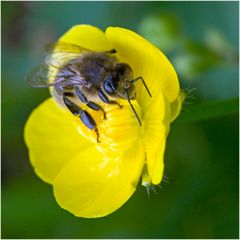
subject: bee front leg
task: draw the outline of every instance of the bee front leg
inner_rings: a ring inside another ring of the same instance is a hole
[[[97,111],[101,110],[103,113],[104,119],[106,119],[106,113],[103,108],[99,105],[93,102],[87,100],[87,99],[84,95],[80,90],[78,87],[76,87],[74,88],[77,95],[81,102],[85,104],[90,108],[96,111]]]
[[[108,98],[101,89],[97,89],[98,95],[103,102],[107,104],[115,104],[119,106],[119,108],[120,108],[124,107],[117,102],[118,101],[109,100]]]
[[[88,112],[82,109],[72,101],[65,96],[63,96],[63,101],[72,114],[76,115],[74,116],[79,116],[81,120],[84,124],[85,126],[91,130],[95,130],[97,137],[97,141],[99,144],[99,133],[96,124],[95,120],[92,117]]]

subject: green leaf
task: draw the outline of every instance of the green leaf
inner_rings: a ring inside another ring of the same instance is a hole
[[[214,101],[197,104],[183,110],[179,117],[177,118],[175,122],[177,123],[181,123],[198,121],[202,121],[226,116],[231,114],[238,113],[239,109],[239,100],[238,98],[234,98],[234,99],[222,101]]]

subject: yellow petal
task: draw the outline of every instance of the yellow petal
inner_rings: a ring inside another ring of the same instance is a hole
[[[106,31],[106,35],[109,40],[117,51],[119,57],[121,61],[129,64],[132,68],[134,73],[134,78],[142,76],[151,92],[153,96],[158,94],[160,90],[163,91],[167,98],[169,102],[173,102],[177,98],[179,91],[179,84],[177,76],[175,70],[171,64],[162,52],[146,40],[137,34],[129,30],[117,27],[109,27]],[[137,99],[141,107],[146,108],[151,101],[144,88],[140,80],[137,84]]]
[[[148,170],[146,163],[143,168],[142,175],[142,185],[146,187],[147,189],[150,185],[151,186],[152,183]]]
[[[125,152],[119,152],[119,156],[111,158],[103,155],[94,147],[90,149],[83,151],[71,161],[65,165],[55,179],[54,184],[54,193],[57,201],[61,207],[80,217],[92,218],[101,217],[109,214],[121,207],[131,196],[134,192],[141,174],[144,162],[144,155],[141,143],[140,141],[136,141],[134,147]]]
[[[73,116],[70,112],[65,110],[58,106],[52,98],[50,98],[42,103],[42,104],[33,111],[29,117],[25,126],[24,133],[25,141],[29,149],[30,160],[37,174],[46,182],[51,183],[61,168],[65,164],[80,151],[89,147],[91,143],[79,134],[75,123],[80,120]]]
[[[58,40],[63,42],[78,45],[91,50],[96,51],[104,51],[113,49],[113,47],[109,41],[107,39],[104,33],[99,29],[93,26],[89,25],[75,25]]]
[[[170,127],[170,106],[164,94],[160,93],[159,92],[158,96],[153,97],[148,109],[145,114],[144,119],[143,139],[145,148],[148,170],[151,180],[152,184],[159,184],[162,178],[164,167],[164,155],[166,140]]]
[[[175,120],[178,116],[180,113],[182,108],[182,104],[184,101],[186,97],[186,92],[184,90],[180,90],[178,98],[173,102],[172,102],[170,106],[171,110],[171,122]]]
[[[141,128],[129,104],[126,100],[118,101],[122,106],[122,109],[117,106],[111,106],[109,105],[105,107],[106,114],[107,116],[107,120],[104,120],[98,123],[100,136],[101,136],[101,144],[98,144],[97,149],[108,156],[113,156],[122,152],[126,151],[133,146],[134,142],[140,137],[140,132]],[[141,113],[140,108],[137,102],[133,99],[132,104],[134,108],[138,114],[139,118],[141,118]]]

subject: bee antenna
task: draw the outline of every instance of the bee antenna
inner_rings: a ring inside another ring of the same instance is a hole
[[[137,82],[135,81],[141,80],[144,86],[150,97],[152,97],[152,96],[149,89],[148,88],[143,78],[140,76],[141,77],[137,77],[137,78],[130,81],[131,84]]]
[[[133,112],[134,112],[135,116],[136,117],[138,121],[140,126],[142,126],[141,120],[139,118],[136,111],[133,106],[130,100],[130,97],[127,89],[125,88],[124,88],[126,92],[127,96],[127,99],[131,107]]]

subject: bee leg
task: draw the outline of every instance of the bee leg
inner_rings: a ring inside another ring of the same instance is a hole
[[[79,116],[81,120],[84,124],[85,126],[91,130],[95,130],[97,137],[97,141],[99,144],[99,133],[97,128],[96,123],[90,114],[86,111],[82,109],[77,105],[69,99],[67,97],[63,96],[63,100],[65,104],[70,111],[70,112],[76,116]]]
[[[106,113],[103,108],[99,105],[93,102],[87,100],[87,99],[84,95],[77,86],[76,88],[75,86],[75,91],[77,95],[81,102],[85,104],[90,108],[96,111],[97,111],[101,110],[103,113],[104,119],[106,119]]]
[[[119,106],[119,108],[120,108],[124,107],[117,102],[118,101],[109,100],[107,96],[105,95],[101,89],[98,89],[98,91],[97,89],[98,95],[103,102],[107,104],[115,104]]]
[[[63,101],[72,114],[76,116],[80,114],[81,110],[82,109],[78,106],[68,98],[67,97],[63,95]]]
[[[123,108],[123,106],[116,101],[111,100],[107,103],[110,104],[114,104],[118,105],[119,108]]]
[[[97,142],[100,143],[99,138],[99,133],[97,128],[95,128],[95,130],[97,137]]]
[[[71,92],[65,92],[62,94],[66,97],[74,97],[74,94]]]
[[[102,110],[101,111],[103,112],[103,116],[105,120],[106,118],[106,113],[103,108],[99,105],[93,102],[89,101],[86,105],[90,108],[96,111]]]

